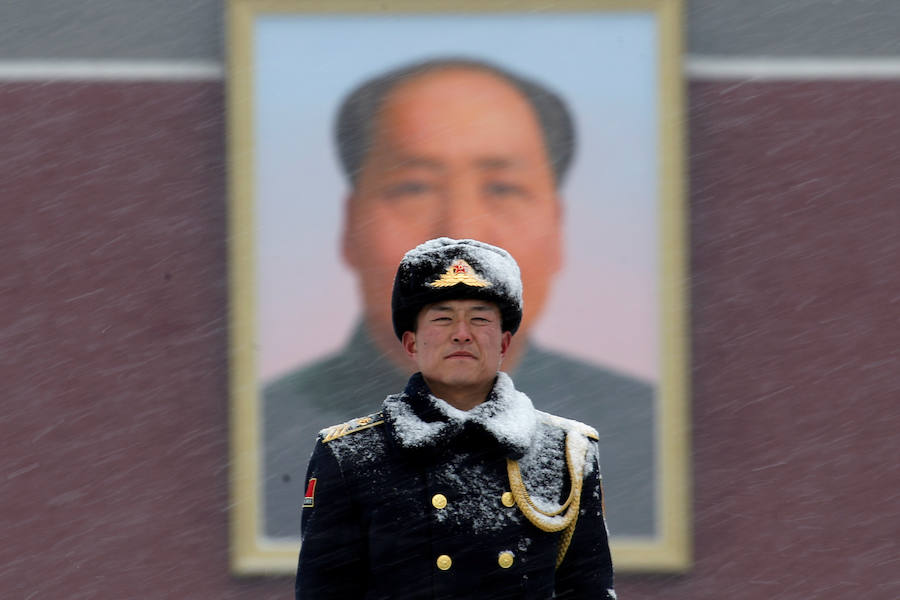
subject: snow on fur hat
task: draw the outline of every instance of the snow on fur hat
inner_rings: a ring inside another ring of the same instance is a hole
[[[469,299],[481,299],[497,303],[501,313],[503,331],[516,332],[522,319],[522,287],[519,267],[510,254],[504,249],[471,239],[456,240],[442,236],[424,243],[406,253],[400,264],[395,278],[391,303],[394,330],[398,338],[402,338],[403,332],[415,330],[415,322],[421,308],[428,304],[446,300]]]

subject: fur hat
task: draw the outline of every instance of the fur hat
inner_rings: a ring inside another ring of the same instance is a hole
[[[445,300],[481,299],[497,303],[501,313],[503,331],[516,332],[522,319],[522,286],[519,268],[512,256],[504,249],[471,239],[456,240],[443,237],[428,241],[407,252],[400,264],[395,278],[392,297],[393,326],[397,337],[401,339],[405,331],[413,331],[419,311],[428,304]]]

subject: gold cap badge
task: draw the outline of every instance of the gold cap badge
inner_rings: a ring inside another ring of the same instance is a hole
[[[490,287],[492,284],[478,275],[474,270],[465,260],[456,259],[439,278],[427,284],[428,286],[433,288],[450,287],[461,283],[468,286],[477,287]]]

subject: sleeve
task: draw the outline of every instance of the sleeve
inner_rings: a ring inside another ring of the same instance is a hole
[[[570,600],[599,599],[615,599],[613,576],[613,569],[604,514],[597,442],[592,441],[588,454],[587,471],[583,484],[579,514],[572,540],[564,559],[556,573],[555,598]]]
[[[303,503],[301,522],[302,539],[295,585],[295,600],[353,600],[365,596],[365,542],[360,523],[359,515],[339,464],[332,451],[320,438],[317,442],[309,463],[306,480],[306,493]]]

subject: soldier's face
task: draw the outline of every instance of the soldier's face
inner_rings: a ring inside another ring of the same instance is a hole
[[[442,398],[442,392],[475,391],[483,389],[490,389],[511,340],[511,333],[501,331],[501,313],[494,303],[477,300],[452,300],[428,305],[419,312],[416,332],[405,331],[402,341],[404,349],[414,361],[435,394]]]
[[[372,147],[365,160],[354,191],[348,202],[343,255],[359,276],[369,326],[389,340],[392,336],[390,306],[391,285],[398,264],[406,251],[434,237],[473,238],[505,248],[515,257],[521,269],[527,309],[521,329],[526,332],[532,319],[539,316],[560,263],[560,205],[536,115],[517,91],[488,73],[455,68],[423,75],[397,86],[385,102],[375,127]]]

